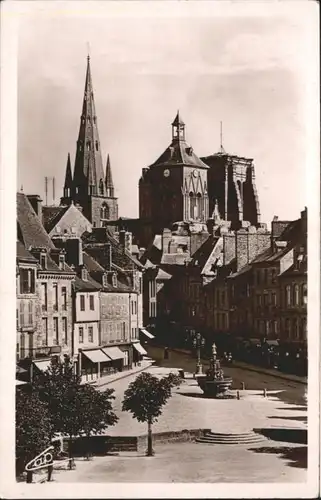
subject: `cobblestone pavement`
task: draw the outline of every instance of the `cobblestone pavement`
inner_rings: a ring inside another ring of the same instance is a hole
[[[157,454],[153,457],[147,457],[133,453],[120,453],[119,456],[96,457],[89,462],[77,461],[77,469],[73,471],[59,471],[54,473],[54,481],[59,482],[166,482],[170,483],[181,482],[208,482],[219,483],[246,482],[250,483],[267,482],[305,482],[307,477],[306,469],[300,467],[300,461],[304,461],[305,447],[289,445],[274,442],[273,446],[259,445],[236,446],[222,445],[210,445],[197,443],[165,444],[158,444],[155,448]]]
[[[73,471],[55,471],[55,481],[60,482],[294,482],[306,481],[306,446],[285,442],[278,442],[266,439],[261,443],[253,445],[229,445],[194,443],[155,443],[156,457],[149,458],[137,453],[120,453],[116,456],[95,457],[90,461],[77,460],[77,469]],[[306,407],[296,405],[280,398],[277,384],[268,393],[268,397],[264,399],[262,389],[240,391],[241,400],[233,399],[218,400],[204,398],[191,373],[186,373],[186,378],[180,387],[175,389],[158,422],[153,425],[153,432],[177,431],[185,429],[209,428],[216,432],[235,433],[249,431],[256,428],[282,429],[286,434],[286,429],[307,429]],[[120,421],[114,426],[109,428],[106,433],[112,436],[138,436],[147,434],[147,425],[138,422],[127,412],[121,412],[121,406],[124,393],[130,382],[137,378],[137,373],[118,380],[107,386],[114,388],[116,398],[113,405]],[[171,371],[176,372],[180,364],[175,368],[163,366],[152,366],[145,370],[159,377],[166,375]]]
[[[266,388],[269,390],[276,390],[280,391],[279,398],[283,401],[295,404],[306,404],[306,385],[298,382],[282,379],[266,373],[259,373],[242,367],[234,366],[233,365],[223,366],[225,374],[233,378],[233,384],[232,388],[236,389],[240,389],[243,381],[246,388],[252,390],[262,390]],[[158,365],[166,367],[177,367],[191,372],[195,371],[196,360],[191,355],[173,351],[169,351],[169,359],[164,360],[164,349],[159,347],[149,346],[145,346],[148,352],[149,356],[153,357]],[[204,368],[209,367],[209,361],[204,361]]]
[[[290,405],[278,399],[278,391],[268,392],[268,397],[264,399],[262,391],[248,390],[240,391],[241,400],[227,399],[223,400],[209,399],[202,397],[202,392],[191,376],[183,382],[179,389],[174,389],[172,397],[164,408],[163,413],[153,427],[154,432],[179,431],[185,429],[211,428],[214,432],[225,432],[234,433],[248,431],[254,428],[306,428],[306,408],[299,406],[291,406],[291,412],[287,411]],[[136,436],[146,434],[146,425],[133,419],[130,413],[121,411],[121,405],[124,393],[130,382],[135,379],[136,375],[119,380],[108,386],[115,389],[115,396],[114,407],[119,419],[116,425],[108,429],[107,434],[114,436]],[[175,369],[153,366],[146,370],[155,375],[164,376]]]

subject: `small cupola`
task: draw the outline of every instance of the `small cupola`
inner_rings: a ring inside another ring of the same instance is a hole
[[[180,115],[179,110],[172,124],[172,139],[175,140],[185,140],[185,124],[181,118]]]

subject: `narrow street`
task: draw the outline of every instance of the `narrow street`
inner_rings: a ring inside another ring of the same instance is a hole
[[[269,391],[283,391],[277,394],[280,400],[291,404],[302,405],[306,405],[305,396],[306,386],[297,382],[275,377],[276,376],[256,372],[242,368],[233,366],[233,364],[228,366],[222,365],[225,374],[233,378],[233,382],[232,389],[240,389],[243,381],[247,390],[263,390],[265,388]],[[169,350],[169,358],[164,360],[164,348],[147,345],[143,345],[147,351],[149,356],[155,360],[157,365],[170,368],[180,368],[188,372],[195,372],[196,363],[197,361],[192,355],[179,352],[173,350]],[[209,367],[209,360],[202,360],[204,370]]]

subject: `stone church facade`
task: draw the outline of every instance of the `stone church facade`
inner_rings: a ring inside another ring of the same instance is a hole
[[[224,150],[211,156],[200,158],[196,155],[191,145],[186,142],[185,133],[185,124],[178,113],[172,124],[172,142],[162,155],[151,165],[147,168],[143,168],[141,177],[139,181],[139,208],[140,230],[138,236],[140,246],[147,247],[152,240],[154,235],[162,233],[164,228],[171,228],[176,222],[205,223],[212,218],[214,212],[218,213],[223,220],[231,222],[231,229],[239,229],[246,222],[258,227],[260,223],[260,211],[255,182],[254,164],[252,159],[226,154]]]

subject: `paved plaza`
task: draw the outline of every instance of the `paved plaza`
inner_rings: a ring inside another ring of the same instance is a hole
[[[298,459],[293,457],[301,457],[304,453],[303,447],[274,443],[266,448],[266,444],[242,446],[215,445],[196,443],[160,444],[155,447],[156,453],[155,457],[146,457],[141,454],[133,453],[119,453],[119,456],[95,457],[90,461],[76,460],[77,469],[72,471],[54,471],[54,481],[65,483],[78,482],[108,483],[112,482],[158,482],[177,483],[184,482],[217,483],[246,482],[250,483],[271,482],[302,482],[306,480],[306,470],[300,466]]]
[[[234,399],[217,400],[202,397],[202,392],[190,373],[187,378],[178,389],[174,389],[172,398],[168,402],[164,409],[163,413],[153,427],[154,432],[178,431],[188,429],[208,428],[215,432],[230,433],[246,432],[256,428],[293,428],[306,429],[306,409],[301,406],[296,407],[280,400],[278,391],[269,392],[267,398],[263,398],[263,391],[253,390],[240,391],[240,400]],[[116,381],[109,386],[115,388],[115,397],[114,406],[119,419],[116,425],[108,429],[107,434],[113,436],[134,436],[145,435],[147,431],[146,424],[140,423],[133,419],[130,413],[121,411],[121,405],[124,393],[130,382],[135,379],[135,375]],[[154,375],[163,376],[174,370],[170,368],[153,366],[146,370]],[[289,413],[288,407],[293,408]]]
[[[156,455],[150,458],[144,456],[143,452],[121,452],[110,456],[96,457],[89,461],[76,459],[77,468],[72,471],[55,471],[54,480],[58,482],[242,482],[301,482],[306,480],[306,445],[287,442],[286,435],[287,429],[305,430],[307,426],[306,407],[292,404],[282,400],[280,393],[275,389],[264,398],[262,390],[250,390],[240,391],[241,400],[233,399],[217,400],[204,398],[191,373],[186,373],[187,377],[179,388],[175,389],[158,422],[153,425],[153,432],[178,431],[186,429],[210,428],[213,432],[232,433],[248,432],[255,428],[283,430],[285,438],[283,442],[266,439],[259,443],[242,445],[208,444],[192,442],[184,443],[153,443]],[[130,382],[136,378],[137,374],[132,374],[125,378],[116,380],[108,386],[115,389],[114,407],[119,419],[116,425],[109,428],[106,434],[113,436],[134,436],[147,435],[147,424],[138,423],[129,413],[120,411],[124,393]],[[171,367],[153,366],[145,370],[152,374],[161,377],[176,369]]]

